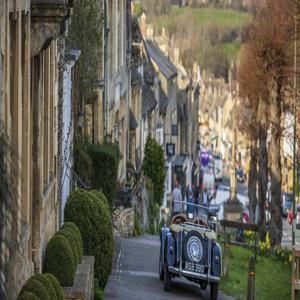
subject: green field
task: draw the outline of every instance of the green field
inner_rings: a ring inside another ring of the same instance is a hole
[[[183,18],[186,16],[188,20],[192,16],[200,29],[208,26],[215,26],[219,28],[224,31],[235,30],[239,32],[243,26],[247,24],[250,20],[249,14],[242,12],[237,11],[220,9],[208,8],[190,8],[188,7],[180,8],[177,6],[173,6],[171,12],[168,16],[164,16],[154,17],[151,20],[155,27],[157,31],[161,31],[163,27],[170,29],[171,31],[175,29],[179,18]],[[236,41],[221,44],[220,46],[229,61],[235,60],[239,52],[240,48],[240,42]]]
[[[159,30],[163,27],[167,27],[172,26],[178,17],[181,16],[192,14],[195,18],[200,26],[214,25],[222,27],[231,28],[240,28],[249,22],[250,18],[247,13],[239,12],[231,10],[216,9],[210,8],[190,8],[188,7],[180,8],[177,6],[173,6],[170,15],[166,16],[157,17],[152,20],[156,25]]]
[[[240,50],[241,45],[240,42],[236,41],[228,43],[226,43],[222,44],[222,48],[225,54],[228,58],[230,60],[234,60],[237,56]]]
[[[264,300],[274,299],[275,300],[280,300],[291,299],[291,266],[280,261],[278,261],[271,257],[263,257],[259,256],[256,265],[255,292],[255,299]],[[229,278],[221,278],[220,287],[223,292],[234,297],[238,300],[242,300],[246,299],[247,291],[247,274],[249,257],[253,255],[253,251],[237,247],[232,247],[229,268]]]

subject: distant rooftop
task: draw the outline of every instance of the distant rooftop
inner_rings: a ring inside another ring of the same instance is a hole
[[[152,90],[148,84],[144,84],[146,85],[143,85],[142,94],[142,115],[144,115],[153,110],[155,107],[157,103],[157,101],[155,98],[154,92]]]
[[[157,65],[164,76],[169,79],[177,75],[177,69],[167,56],[166,56],[155,42],[150,40],[146,40],[145,42],[145,46],[148,53],[151,58]]]

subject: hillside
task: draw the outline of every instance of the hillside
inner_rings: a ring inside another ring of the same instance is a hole
[[[180,7],[173,5],[167,15],[158,15],[150,14],[149,20],[154,26],[156,34],[160,33],[163,27],[175,38],[175,42],[181,50],[181,58],[184,64],[188,68],[192,68],[193,62],[197,61],[205,69],[213,74],[217,77],[224,77],[227,81],[228,69],[232,61],[235,61],[240,50],[242,31],[243,27],[250,21],[250,15],[246,12],[231,10],[233,9],[204,8]],[[140,6],[139,10],[141,13],[142,9]]]
[[[163,27],[169,28],[173,26],[177,18],[187,16],[193,15],[199,26],[204,26],[213,25],[217,26],[226,27],[229,29],[239,29],[243,26],[248,23],[250,19],[249,14],[243,12],[224,9],[208,8],[196,8],[184,7],[172,6],[170,15],[165,16],[153,17],[152,20],[158,29],[160,29]]]

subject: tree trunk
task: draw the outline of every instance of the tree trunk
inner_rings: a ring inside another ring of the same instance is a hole
[[[249,177],[248,184],[248,193],[250,210],[249,213],[249,221],[250,223],[254,223],[255,219],[255,212],[257,204],[257,196],[256,192],[257,178],[257,143],[256,134],[255,136],[251,142],[250,154],[251,158],[250,163]]]
[[[281,142],[281,86],[276,84],[274,80],[270,90],[270,111],[271,131],[271,135],[270,146],[269,151],[271,184],[271,206],[270,204],[271,212],[271,217],[269,230],[270,234],[270,239],[271,247],[278,246],[281,244],[282,232],[281,204],[281,160],[280,160]]]
[[[258,136],[259,144],[259,155],[258,153],[259,158],[258,164],[259,164],[258,168],[259,172],[258,181],[258,194],[259,210],[258,223],[260,235],[260,239],[264,241],[266,236],[265,203],[267,190],[268,178],[268,163],[267,140],[267,135],[268,119],[267,112],[268,110],[267,103],[264,99],[260,98],[259,100],[258,119],[260,123],[259,132],[258,131],[259,137]]]
[[[267,132],[264,128],[260,127],[259,132],[259,165],[258,170],[259,168],[258,185],[258,194],[259,210],[258,223],[260,235],[260,239],[264,241],[266,236],[265,210],[265,203],[267,190],[268,178],[268,160],[267,155],[268,157],[267,148]]]

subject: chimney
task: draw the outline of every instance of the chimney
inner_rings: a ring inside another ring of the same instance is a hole
[[[147,17],[145,13],[143,12],[141,16],[140,23],[140,27],[143,38],[146,39],[147,37]]]
[[[149,39],[153,40],[154,38],[154,29],[152,24],[148,24],[147,26],[146,24],[146,38]]]
[[[174,63],[176,67],[178,67],[180,63],[180,51],[178,47],[175,47],[174,50]]]
[[[196,82],[198,81],[198,65],[195,61],[193,64],[193,81]]]

